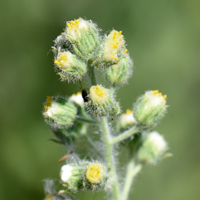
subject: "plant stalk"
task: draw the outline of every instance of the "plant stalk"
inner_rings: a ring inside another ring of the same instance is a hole
[[[112,188],[113,196],[114,200],[120,200],[119,196],[118,183],[118,177],[117,179],[115,164],[113,154],[113,147],[111,143],[111,136],[109,127],[107,119],[107,117],[102,117],[101,122],[102,133],[105,146],[105,157],[108,168],[109,166],[111,171],[110,170],[112,181]]]
[[[90,78],[91,82],[91,85],[97,85],[97,81],[95,71],[95,67],[91,65],[91,64],[90,60],[88,63],[88,74]]]
[[[128,198],[130,191],[133,180],[135,176],[139,173],[142,168],[142,164],[135,165],[134,163],[134,159],[132,158],[129,162],[127,166],[127,171],[125,180],[125,184],[123,189],[123,193],[122,194],[123,200],[128,200]]]

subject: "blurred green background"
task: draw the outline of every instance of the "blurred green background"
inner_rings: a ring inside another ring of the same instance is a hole
[[[0,0],[0,7],[0,102],[0,199],[39,200],[44,198],[42,179],[47,178],[53,178],[58,179],[61,165],[57,161],[66,153],[65,149],[56,144],[47,141],[52,137],[48,127],[44,122],[42,114],[42,107],[47,95],[53,95],[57,94],[70,95],[80,90],[80,86],[59,82],[59,78],[54,72],[52,58],[51,47],[56,36],[62,32],[65,26],[65,21],[85,16],[98,24],[105,32],[112,29],[123,30],[131,57],[134,58],[134,73],[130,83],[119,90],[119,98],[124,111],[132,106],[133,101],[147,89],[158,89],[163,93],[168,95],[167,101],[170,106],[167,115],[155,129],[164,135],[170,146],[170,150],[175,156],[165,160],[155,167],[146,167],[138,177],[133,187],[130,199],[144,200],[148,199],[159,200],[186,200],[190,199],[199,200],[200,196],[199,186],[200,182],[200,137],[199,128],[200,109],[199,105],[200,93],[200,0],[194,0],[106,0],[97,1],[93,0],[30,0],[5,0]],[[83,193],[80,200],[88,199],[99,200],[104,197],[105,193],[98,193],[94,195]]]

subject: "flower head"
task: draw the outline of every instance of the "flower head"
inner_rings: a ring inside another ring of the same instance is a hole
[[[86,175],[85,175],[88,182],[90,182],[92,184],[100,184],[103,180],[105,176],[105,169],[103,165],[97,162],[93,163],[88,164],[86,172]]]
[[[133,126],[136,122],[136,121],[133,115],[133,111],[129,109],[127,109],[125,114],[124,112],[120,117],[120,126],[123,128],[125,128],[129,126]]]
[[[100,85],[95,85],[97,86],[93,86],[90,88],[90,92],[89,96],[90,100],[86,105],[96,116],[114,116],[120,113],[120,109],[119,105],[114,98],[112,92],[108,89],[107,89]]]
[[[125,42],[124,38],[122,34],[122,31],[118,31],[114,30],[110,32],[110,33],[107,37],[105,42],[104,51],[104,60],[107,62],[111,62],[115,61],[119,59],[118,54],[125,46]]]
[[[84,59],[87,60],[92,57],[94,53],[96,50],[97,45],[99,44],[99,40],[98,29],[96,28],[96,24],[95,24],[91,21],[85,20],[81,18],[78,19],[73,21],[67,22],[66,32],[67,36],[67,38],[71,43],[73,47],[74,52],[79,56]]]
[[[64,51],[66,52],[59,53],[58,57],[57,58],[54,62],[59,71],[59,73],[64,80],[64,77],[68,77],[69,78],[65,78],[69,81],[77,79],[81,79],[84,74],[85,74],[87,70],[85,62],[84,62],[75,55],[68,51]]]
[[[168,147],[167,143],[162,136],[158,133],[154,131],[146,135],[146,136],[143,143],[138,152],[138,158],[142,161],[146,162],[150,164],[156,164],[157,162],[166,151],[167,151]]]
[[[155,91],[147,91],[144,95],[139,98],[138,99],[135,104],[133,109],[136,120],[142,125],[146,127],[150,127],[157,123],[161,117],[165,114],[167,106],[166,105],[166,99],[167,95],[163,95],[157,90],[153,90]]]
[[[44,106],[44,110],[43,114],[46,119],[49,120],[50,124],[52,121],[54,124],[63,125],[67,126],[72,124],[75,118],[75,117],[77,110],[75,106],[70,102],[69,102],[65,99],[61,97],[57,97],[55,98],[47,96],[46,104]]]
[[[97,86],[92,86],[90,89],[90,96],[91,100],[95,103],[104,104],[107,100],[109,97],[109,90],[105,88],[100,85],[95,85]]]

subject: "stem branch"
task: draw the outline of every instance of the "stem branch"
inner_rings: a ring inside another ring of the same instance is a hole
[[[123,189],[123,193],[122,194],[123,200],[127,200],[129,195],[130,190],[134,177],[139,173],[142,168],[142,165],[140,164],[136,165],[135,166],[134,161],[135,160],[131,159],[128,164],[127,167],[127,171],[126,175],[125,184]]]
[[[112,139],[111,144],[114,144],[119,142],[129,137],[134,134],[139,132],[139,128],[136,126],[135,126],[131,128],[123,133],[122,133],[118,136],[116,136],[116,137]]]

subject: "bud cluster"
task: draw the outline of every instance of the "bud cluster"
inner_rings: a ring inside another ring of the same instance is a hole
[[[132,111],[129,109],[120,115],[121,111],[120,105],[116,98],[117,89],[128,81],[132,74],[133,70],[133,62],[126,47],[126,43],[121,31],[113,30],[106,35],[101,35],[97,25],[90,20],[80,18],[66,23],[65,30],[55,39],[53,48],[54,58],[54,64],[58,73],[63,81],[74,82],[79,80],[81,88],[84,83],[84,90],[66,98],[58,96],[52,97],[47,97],[44,107],[43,115],[45,119],[50,125],[56,139],[51,140],[67,147],[71,151],[58,162],[65,160],[73,153],[77,157],[71,161],[67,160],[67,164],[61,167],[60,175],[61,183],[64,189],[57,193],[54,189],[45,190],[47,200],[73,199],[70,193],[86,190],[105,190],[112,193],[113,200],[123,199],[127,200],[132,180],[145,164],[155,165],[164,157],[167,155],[168,145],[161,134],[151,130],[159,121],[163,117],[167,110],[166,95],[162,95],[158,90],[148,90],[134,102]],[[118,180],[115,157],[117,149],[112,146],[119,142],[129,149],[130,157],[128,161],[126,179],[123,180],[124,186],[122,193],[119,189],[120,184]],[[98,83],[96,73],[104,78],[105,83]],[[88,150],[89,159],[94,161],[86,161],[83,153]],[[51,188],[52,182],[46,182],[47,188]],[[81,150],[81,156],[77,156],[76,152]],[[97,160],[104,159],[103,163]],[[92,151],[87,148],[92,147]]]

